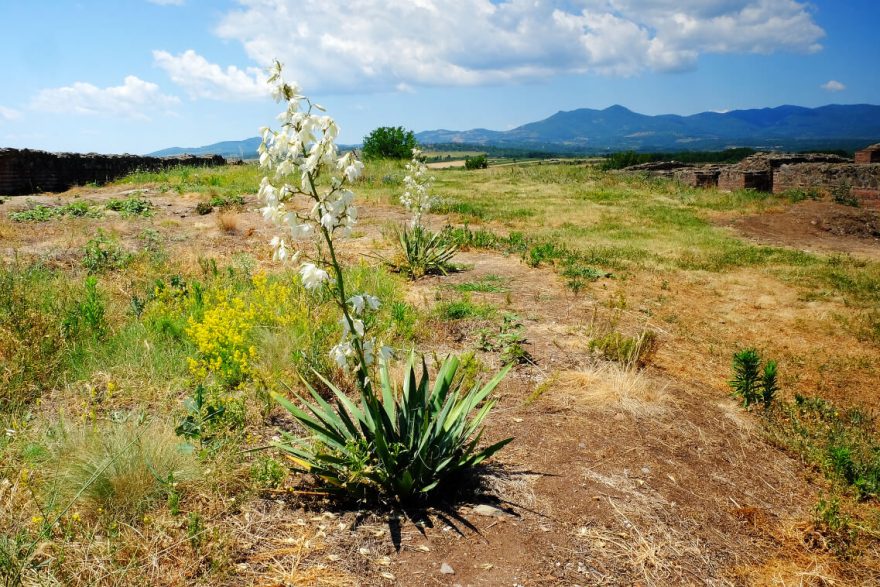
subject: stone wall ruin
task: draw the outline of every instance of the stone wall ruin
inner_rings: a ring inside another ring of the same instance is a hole
[[[64,191],[75,185],[91,183],[101,184],[136,171],[156,171],[181,165],[188,166],[211,166],[226,165],[226,160],[219,155],[166,157],[154,157],[130,155],[111,155],[67,153],[54,153],[25,149],[0,149],[0,195],[16,195]]]
[[[794,189],[814,192],[820,196],[841,195],[858,200],[864,206],[880,209],[880,143],[861,151],[862,157],[855,162],[835,155],[807,154],[758,153],[735,165],[696,165],[668,162],[662,165],[648,164],[631,167],[627,171],[647,173],[651,175],[672,178],[690,187],[715,188],[724,191],[751,189],[779,194]],[[871,157],[877,156],[876,163]]]

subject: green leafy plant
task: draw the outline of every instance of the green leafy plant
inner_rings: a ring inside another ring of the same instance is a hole
[[[534,362],[524,345],[529,344],[523,333],[523,326],[518,315],[511,313],[505,313],[502,318],[502,322],[496,331],[485,329],[479,333],[478,347],[482,350],[496,352],[500,352],[501,362],[521,364]]]
[[[744,408],[762,402],[765,407],[769,407],[778,392],[777,375],[777,362],[771,360],[762,366],[762,359],[758,351],[752,348],[747,348],[734,354],[733,363],[733,377],[729,383],[735,395],[741,398]]]
[[[101,217],[101,212],[95,209],[85,202],[73,202],[59,206],[47,206],[42,204],[38,204],[28,209],[17,212],[13,212],[9,214],[10,219],[16,222],[44,222],[67,216],[78,217],[88,217],[97,218]]]
[[[90,273],[96,273],[108,270],[120,269],[129,263],[132,256],[121,247],[118,242],[110,237],[100,229],[96,236],[88,241],[84,248],[82,264]]]
[[[146,217],[152,215],[153,206],[150,201],[140,196],[133,195],[124,199],[112,199],[107,202],[105,206],[107,210],[118,212],[124,218],[141,216]]]
[[[87,330],[98,337],[104,336],[106,329],[105,314],[106,310],[104,301],[97,287],[97,278],[93,276],[88,276],[85,281],[85,297],[76,306],[63,322],[65,332],[69,335]]]
[[[335,397],[335,407],[324,400],[312,387],[307,386],[315,403],[304,402],[305,409],[300,408],[286,398],[276,394],[276,398],[312,436],[305,439],[288,436],[277,446],[289,455],[302,470],[313,474],[331,490],[362,496],[375,493],[404,503],[431,494],[452,478],[478,465],[513,440],[509,438],[480,449],[483,422],[497,401],[488,397],[511,367],[503,368],[490,382],[462,391],[455,382],[460,360],[451,355],[444,361],[432,387],[423,358],[420,378],[416,374],[415,355],[411,353],[400,390],[391,383],[386,363],[380,367],[381,396],[362,392],[358,406],[328,380],[322,378]]]
[[[193,395],[184,401],[184,407],[187,414],[174,430],[176,434],[190,441],[197,441],[202,445],[210,441],[226,415],[227,407],[225,403],[214,398],[209,398],[204,385],[198,384]]]

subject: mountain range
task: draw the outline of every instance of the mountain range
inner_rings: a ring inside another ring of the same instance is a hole
[[[437,130],[418,132],[415,137],[421,145],[470,145],[488,147],[518,148],[552,152],[595,153],[632,150],[637,151],[652,151],[717,150],[735,147],[748,147],[770,150],[842,149],[851,150],[880,141],[880,105],[831,105],[815,108],[792,106],[723,112],[705,112],[689,116],[669,115],[643,115],[618,105],[601,110],[585,109],[559,112],[543,120],[526,124],[507,131],[476,129],[463,131]],[[172,148],[150,153],[157,156],[211,153],[244,158],[255,158],[260,139],[256,137],[242,141],[229,141],[196,148]]]

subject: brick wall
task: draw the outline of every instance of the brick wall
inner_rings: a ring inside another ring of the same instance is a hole
[[[880,164],[839,164],[803,163],[782,166],[773,171],[773,193],[780,193],[792,189],[816,190],[824,196],[830,195],[836,190],[844,190],[861,200],[865,206],[880,207]]]
[[[193,166],[208,166],[223,165],[227,162],[220,156],[187,156],[164,158],[129,155],[101,155],[97,154],[53,153],[24,149],[0,149],[0,195],[19,195],[46,191],[50,192],[63,191],[74,185],[80,185],[92,182],[101,184],[138,170],[154,171],[180,165]]]

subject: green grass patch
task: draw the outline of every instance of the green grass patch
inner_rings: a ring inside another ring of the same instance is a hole
[[[493,317],[497,311],[494,306],[487,304],[483,304],[472,302],[467,296],[457,300],[442,302],[436,306],[436,313],[441,319],[450,321],[470,319],[487,319]]]
[[[510,291],[505,279],[496,275],[486,275],[475,281],[461,283],[450,286],[456,291],[464,293],[468,292],[491,293],[504,293]]]

